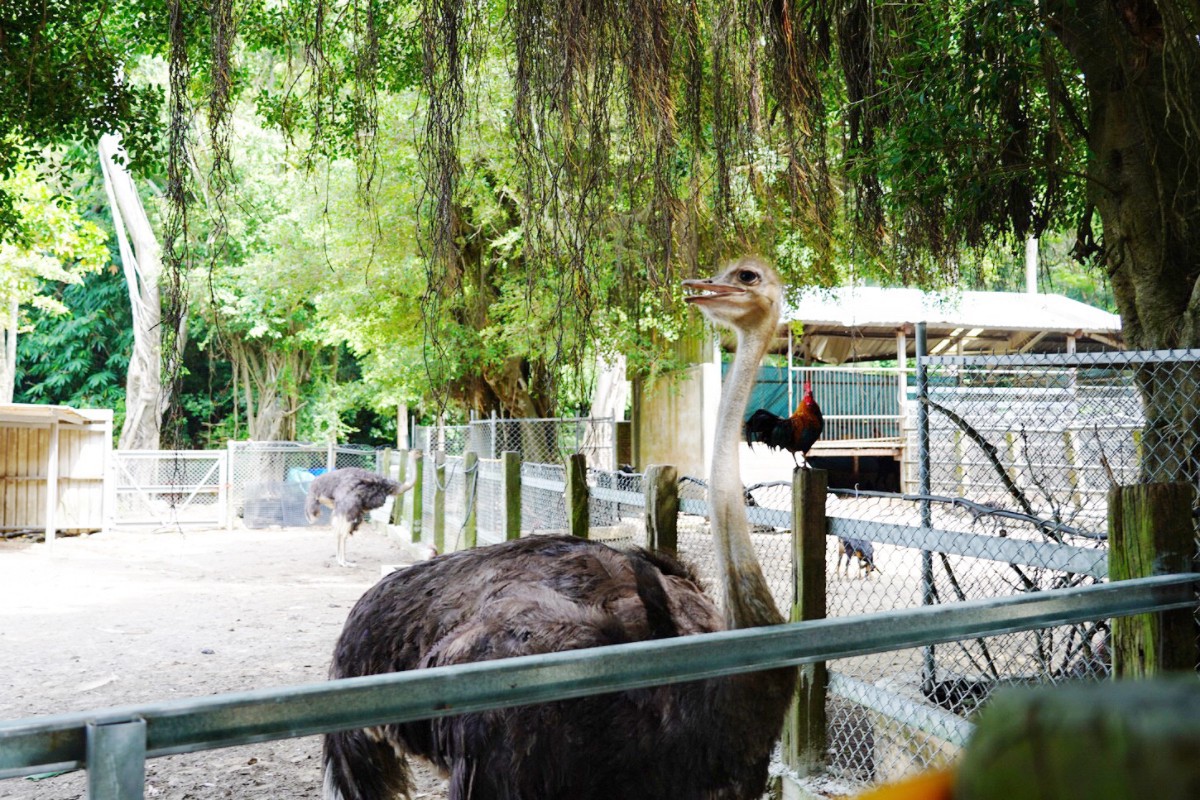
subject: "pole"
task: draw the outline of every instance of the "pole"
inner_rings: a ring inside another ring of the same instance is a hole
[[[928,396],[927,333],[926,322],[919,322],[916,326],[916,352],[918,405],[917,410],[918,480],[920,524],[924,528],[932,527],[931,505],[928,498],[931,492],[931,472]],[[922,605],[934,604],[934,593],[932,555],[931,551],[921,551]],[[930,645],[923,648],[923,687],[929,691],[933,690],[936,677],[936,667],[934,646]]]

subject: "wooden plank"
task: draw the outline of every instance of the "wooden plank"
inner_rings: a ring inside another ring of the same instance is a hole
[[[1192,571],[1195,557],[1194,528],[1192,522],[1192,507],[1195,491],[1190,484],[1181,482],[1113,487],[1109,493],[1110,580],[1115,581]],[[1173,670],[1195,670],[1198,655],[1192,610],[1183,610],[1135,616],[1113,620],[1113,664],[1116,677],[1146,677]]]
[[[504,504],[502,539],[507,540],[519,538],[521,525],[521,497],[522,483],[520,457],[516,452],[507,451],[501,454],[502,467],[501,478],[501,493]]]
[[[1013,798],[1037,798],[1041,800],[1131,800],[1135,798],[1195,798],[1200,781],[1200,686],[1193,675],[1190,679],[1066,684],[997,694],[983,710],[958,772],[954,796],[976,800],[1009,800]]]
[[[433,544],[438,553],[445,553],[445,499],[446,475],[445,452],[439,449],[435,454],[433,512]]]
[[[825,504],[828,478],[825,470],[796,468],[793,473],[793,604],[790,615],[791,623],[826,619],[826,532]],[[827,741],[826,695],[829,675],[824,661],[800,666],[796,694],[785,718],[782,742],[783,761],[800,775],[818,773],[824,766]]]
[[[477,528],[478,488],[479,465],[478,454],[473,451],[464,452],[463,468],[463,498],[465,518],[463,524],[463,536],[465,549],[475,549],[478,543]]]
[[[415,482],[411,492],[410,521],[411,539],[414,544],[422,543],[423,529],[424,488],[426,477],[426,457],[417,458],[414,452],[413,465]]]
[[[652,465],[647,468],[643,480],[645,510],[646,546],[650,549],[673,555],[677,555],[677,524],[679,509],[678,477],[676,467],[669,465]]]
[[[586,457],[583,453],[575,453],[568,456],[566,475],[566,496],[568,529],[571,535],[581,538],[588,538],[589,528],[589,489],[586,479],[587,468]]]

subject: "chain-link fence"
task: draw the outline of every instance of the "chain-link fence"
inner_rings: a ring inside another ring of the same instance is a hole
[[[1000,508],[1016,510],[1095,532],[1105,529],[1107,492],[1112,485],[1183,480],[1197,485],[1200,464],[1200,351],[1156,351],[1049,355],[927,358],[927,402],[911,404],[906,464],[906,489],[919,490],[918,409],[927,407],[929,437],[929,488],[932,493],[964,497]]]
[[[987,599],[1091,584],[1107,580],[1107,494],[1112,485],[1177,480],[1197,484],[1200,469],[1200,351],[921,359],[914,401],[906,402],[902,495],[833,489],[827,497],[826,600],[830,617]],[[1112,672],[1108,620],[833,661],[827,705],[830,772],[854,784],[884,781],[953,759],[971,730],[975,710],[1002,686],[1102,679]],[[516,447],[532,452],[540,436],[549,461],[522,460],[521,535],[567,532],[565,457],[587,438],[587,421],[483,422],[457,429],[426,429],[417,439],[422,447],[447,452],[449,465],[469,448],[481,454],[475,498],[482,542],[495,541],[504,500],[499,495],[499,451]],[[746,508],[758,557],[779,607],[793,605],[792,485],[785,481],[747,486]],[[613,470],[589,457],[590,533],[617,546],[645,543],[643,475]],[[705,479],[685,475],[679,479],[678,549],[710,589],[718,587]],[[468,502],[447,467],[446,504]],[[448,510],[447,537],[463,515]]]
[[[1105,537],[1026,515],[956,498],[919,497],[845,491],[830,492],[826,506],[831,533],[827,541],[827,614],[832,618],[934,604],[953,603],[1092,584],[1107,577]],[[843,660],[831,664],[831,698],[828,705],[831,766],[846,777],[865,782],[879,781],[950,761],[962,745],[974,711],[999,687],[1105,677],[1109,672],[1107,620],[1090,623]]]
[[[378,451],[366,446],[340,445],[333,447],[295,442],[232,442],[228,444],[229,466],[229,496],[230,510],[246,527],[257,528],[273,525],[308,525],[303,509],[308,483],[312,477],[330,468],[357,467],[374,471],[378,470]]]
[[[950,603],[1090,584],[1107,578],[1107,496],[1111,486],[1146,481],[1197,481],[1200,351],[1171,351],[980,357],[934,357],[918,362],[916,402],[909,404],[904,469],[906,496],[834,491],[826,506],[830,518],[828,614],[837,616],[940,603]],[[974,711],[996,689],[1005,685],[1103,679],[1111,670],[1108,620],[833,662],[829,713],[831,767],[846,777],[871,783],[950,760],[965,739]]]
[[[615,470],[620,466],[616,463],[617,443],[617,423],[611,418],[500,419],[492,418],[458,426],[417,426],[413,446],[426,452],[442,451],[449,456],[463,455],[467,451],[475,452],[480,458],[497,459],[505,452],[515,452],[522,462],[563,464],[572,453],[583,453],[590,466],[600,469]]]
[[[115,451],[113,455],[114,488],[115,500],[111,515],[111,523],[119,527],[133,525],[224,527],[228,521],[228,457],[226,451]]]

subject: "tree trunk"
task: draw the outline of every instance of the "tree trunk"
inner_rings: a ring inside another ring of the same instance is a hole
[[[15,392],[15,380],[16,348],[18,332],[18,320],[19,304],[15,299],[10,302],[10,306],[6,318],[0,326],[0,404],[12,403]]]
[[[1103,227],[1102,261],[1109,275],[1122,318],[1125,343],[1133,350],[1200,347],[1200,159],[1196,145],[1196,122],[1200,109],[1200,51],[1192,40],[1188,46],[1170,46],[1168,31],[1156,4],[1148,0],[1117,0],[1097,3],[1047,2],[1050,26],[1083,69],[1090,107],[1088,142],[1090,148],[1088,199],[1099,213]],[[1146,412],[1142,466],[1142,481],[1198,480],[1196,455],[1200,453],[1200,420],[1195,400],[1200,384],[1195,364],[1175,363],[1138,370],[1137,379]]]
[[[99,142],[100,159],[132,308],[134,341],[126,380],[126,414],[118,444],[119,449],[158,449],[163,414],[171,400],[169,388],[162,384],[162,362],[161,309],[159,282],[162,269],[160,248],[132,179],[123,164],[127,157],[116,136],[104,135]],[[181,353],[185,343],[184,330],[176,338],[176,346]]]
[[[228,348],[243,392],[242,403],[245,409],[248,438],[253,441],[285,441],[294,439],[296,431],[295,416],[300,407],[297,386],[307,379],[311,358],[303,352],[280,352],[257,347],[252,343],[233,339]]]

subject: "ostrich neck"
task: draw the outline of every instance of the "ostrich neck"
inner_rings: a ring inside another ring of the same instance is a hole
[[[738,332],[738,344],[733,364],[722,389],[710,469],[709,490],[712,518],[711,522],[720,579],[724,590],[726,622],[730,628],[743,628],[781,623],[783,619],[773,600],[753,548],[745,508],[739,453],[744,414],[757,376],[758,367],[768,347],[774,326],[768,331]]]

